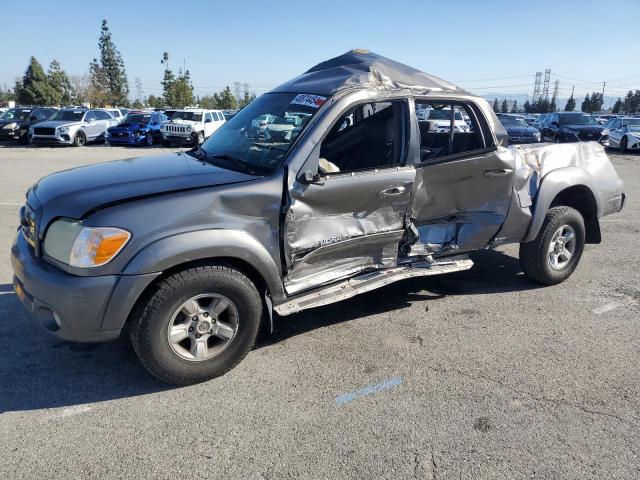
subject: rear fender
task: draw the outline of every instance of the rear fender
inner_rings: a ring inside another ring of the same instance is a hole
[[[534,240],[541,228],[547,213],[555,198],[562,192],[573,187],[580,186],[586,187],[592,194],[596,204],[596,220],[602,216],[602,201],[596,193],[598,191],[593,178],[585,169],[578,167],[564,167],[550,172],[543,177],[535,199],[533,216],[527,234],[522,242],[525,243]]]

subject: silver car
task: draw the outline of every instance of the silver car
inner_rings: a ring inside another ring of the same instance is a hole
[[[88,142],[104,140],[107,129],[119,123],[107,111],[99,109],[88,110],[84,109],[61,109],[47,121],[39,123],[29,129],[29,142],[38,145],[64,145],[83,146]]]

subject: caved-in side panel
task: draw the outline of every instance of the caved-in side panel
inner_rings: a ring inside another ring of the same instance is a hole
[[[398,244],[404,232],[400,230],[391,232],[357,237],[332,245],[318,248],[295,262],[295,266],[288,277],[285,286],[289,294],[293,294],[311,287],[349,276],[368,268],[383,268],[396,266],[397,260]]]
[[[405,215],[416,171],[411,167],[404,167],[365,172],[349,175],[328,176],[322,185],[296,183],[290,193],[290,203],[285,222],[285,254],[288,270],[286,281],[288,292],[296,291],[346,276],[354,272],[370,267],[377,268],[394,264],[397,258],[397,246],[402,235]]]
[[[511,202],[514,167],[514,156],[506,149],[500,148],[496,151],[484,152],[472,157],[417,168],[415,194],[411,209],[411,218],[419,233],[419,238],[412,248],[414,254],[436,254],[451,251],[465,251],[485,247],[504,223]]]

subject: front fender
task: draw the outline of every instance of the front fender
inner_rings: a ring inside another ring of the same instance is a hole
[[[579,186],[583,186],[589,189],[593,195],[597,206],[597,216],[599,219],[602,215],[602,201],[598,194],[599,190],[593,177],[585,170],[579,167],[572,166],[570,167],[565,167],[554,170],[545,175],[542,180],[534,201],[534,210],[532,218],[527,234],[522,242],[524,243],[529,242],[535,239],[542,226],[546,215],[553,201],[560,192],[571,187]]]
[[[268,251],[257,239],[246,232],[236,230],[216,229],[189,232],[175,235],[161,239],[145,247],[133,257],[123,271],[123,275],[140,275],[161,272],[189,262],[214,258],[231,258],[240,260],[250,265],[259,273],[266,283],[274,303],[278,303],[286,299],[279,269]]]

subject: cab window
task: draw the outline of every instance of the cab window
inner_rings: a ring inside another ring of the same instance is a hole
[[[360,104],[351,108],[340,116],[322,142],[320,150],[319,173],[330,173],[347,172],[400,165],[402,158],[402,154],[405,146],[404,123],[406,105],[404,101],[381,102]]]
[[[416,100],[415,105],[416,116],[419,129],[420,141],[420,163],[438,163],[442,161],[446,161],[447,157],[485,149],[485,142],[478,118],[471,107],[462,103],[450,102],[440,102]]]

